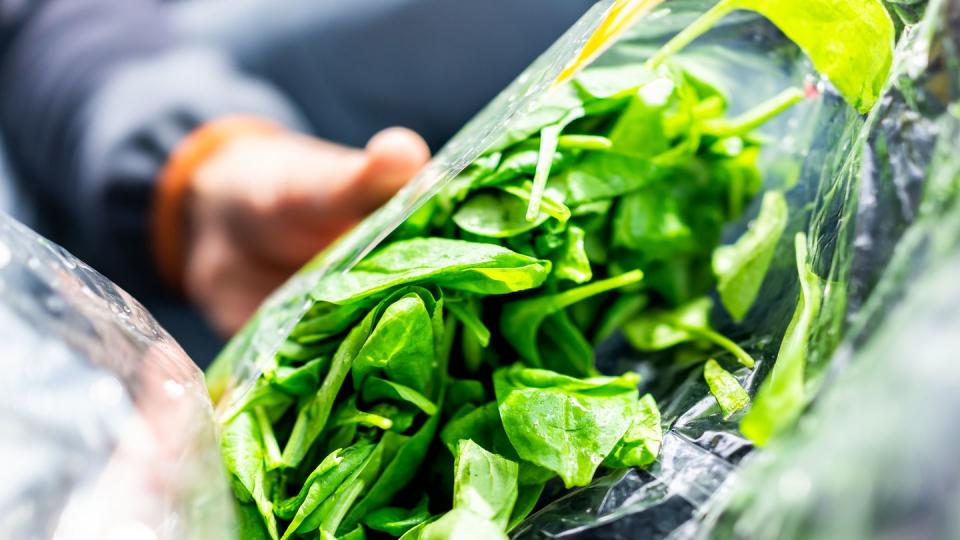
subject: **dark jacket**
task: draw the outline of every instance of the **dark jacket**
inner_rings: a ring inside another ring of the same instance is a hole
[[[153,184],[171,149],[186,133],[209,119],[229,113],[253,113],[296,125],[298,116],[281,95],[257,80],[240,73],[216,48],[186,45],[174,35],[160,1],[150,0],[0,0],[0,125],[15,170],[36,204],[41,232],[63,244],[123,286],[136,290],[153,285],[156,279],[148,248],[147,219]]]

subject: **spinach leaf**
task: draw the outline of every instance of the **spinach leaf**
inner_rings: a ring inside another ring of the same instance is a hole
[[[276,507],[276,515],[290,522],[282,538],[287,538],[328,498],[372,455],[376,445],[368,444],[359,444],[341,450],[337,450],[325,457],[304,482],[300,491],[296,496],[279,502]]]
[[[794,422],[806,404],[806,396],[804,390],[804,376],[808,346],[815,319],[819,312],[822,294],[820,279],[812,270],[807,260],[806,236],[799,232],[795,238],[796,259],[800,285],[800,293],[796,310],[783,338],[774,366],[758,391],[751,409],[742,420],[740,426],[742,433],[760,446],[764,446],[772,437]]]
[[[497,245],[439,238],[417,238],[391,243],[357,264],[351,271],[341,274],[333,274],[321,280],[311,295],[316,302],[342,304],[358,301],[400,285],[427,281],[449,289],[486,294],[504,294],[537,287],[542,284],[550,270],[550,263],[513,252]]]
[[[497,402],[491,402],[482,406],[471,409],[450,420],[441,431],[440,439],[454,456],[460,440],[469,439],[489,451],[517,463],[519,467],[518,478],[520,486],[541,485],[556,475],[554,473],[520,458],[505,431],[501,420]]]
[[[546,318],[542,324],[538,341],[538,351],[539,357],[544,359],[545,368],[569,375],[581,377],[594,375],[598,374],[593,363],[594,355],[592,346],[565,310],[561,310]]]
[[[655,67],[711,28],[723,17],[733,11],[740,9],[755,11],[768,19],[805,52],[819,72],[828,77],[848,102],[862,113],[868,111],[877,100],[891,68],[895,30],[892,20],[880,0],[807,0],[800,2],[793,0],[721,0],[659,50],[647,63],[647,67]],[[825,39],[824,36],[837,36],[837,39]]]
[[[263,519],[257,506],[253,504],[242,504],[238,502],[234,505],[236,518],[236,525],[234,537],[246,540],[271,540]]]
[[[330,362],[330,357],[325,356],[314,359],[300,366],[295,367],[289,366],[280,366],[276,370],[264,373],[263,378],[273,387],[295,396],[302,396],[316,391],[322,380],[322,376]]]
[[[281,466],[282,462],[280,449],[270,420],[265,409],[261,407],[258,407],[253,410],[254,417],[261,435],[264,463],[267,470],[272,470]]]
[[[306,342],[316,342],[333,336],[345,331],[365,314],[371,305],[369,302],[357,302],[346,305],[336,305],[320,303],[314,305],[308,314],[296,325],[291,333],[292,338]],[[289,339],[281,350],[282,355],[298,359],[309,354],[309,349],[305,350],[292,346]]]
[[[453,220],[461,229],[475,235],[492,238],[503,238],[520,235],[542,225],[550,217],[543,213],[536,219],[529,222],[526,218],[527,204],[517,197],[499,190],[481,192],[471,195],[453,216]]]
[[[358,424],[374,426],[384,430],[389,430],[394,428],[393,419],[373,413],[360,411],[356,406],[356,396],[353,395],[339,404],[335,411],[332,414],[328,422],[328,429],[337,428],[354,424]]]
[[[453,509],[464,509],[489,520],[498,525],[501,529],[505,529],[517,498],[518,465],[514,462],[485,450],[470,439],[459,441],[455,458],[453,504]]]
[[[435,414],[428,419],[413,436],[405,440],[399,447],[378,478],[372,482],[370,488],[358,502],[350,509],[343,522],[342,527],[350,530],[359,523],[365,515],[374,510],[386,506],[395,495],[413,478],[424,458],[437,430],[440,416]]]
[[[661,423],[661,416],[654,398],[649,394],[645,394],[636,404],[632,417],[632,422],[624,435],[604,461],[604,465],[615,468],[636,467],[643,467],[655,461],[659,453],[663,437]]]
[[[564,240],[553,259],[553,275],[558,279],[568,280],[580,284],[590,281],[593,276],[590,261],[587,255],[584,242],[585,236],[584,230],[574,225],[569,225],[566,230]]]
[[[561,224],[565,224],[569,219],[572,213],[570,209],[563,203],[564,195],[562,191],[556,186],[552,185],[546,185],[540,195],[540,199],[538,204],[539,210],[548,216],[553,218]],[[533,190],[533,184],[529,180],[518,184],[502,186],[501,189],[511,194],[528,203],[528,207],[532,202],[534,197]],[[540,216],[535,216],[534,221],[540,222]]]
[[[395,537],[400,537],[411,529],[428,520],[431,516],[427,507],[429,499],[425,496],[411,509],[392,507],[385,507],[374,511],[368,514],[363,518],[362,523],[371,529],[385,533]]]
[[[304,535],[318,529],[322,538],[335,537],[340,525],[349,509],[367,486],[372,483],[379,472],[387,449],[393,442],[388,432],[381,440],[363,463],[352,472],[321,505],[317,508],[297,527],[296,531],[299,535]],[[293,528],[291,524],[285,534],[289,534]]]
[[[626,324],[630,320],[636,317],[650,302],[650,298],[644,294],[624,294],[617,298],[603,313],[599,324],[593,338],[594,345],[600,343]]]
[[[463,409],[467,405],[477,406],[488,401],[487,392],[482,382],[478,380],[470,379],[450,379],[448,383],[444,414],[448,417],[453,417]]]
[[[748,230],[734,244],[718,247],[713,253],[712,266],[718,281],[717,287],[721,301],[736,322],[742,320],[754,302],[773,257],[780,238],[787,223],[787,205],[782,193],[778,191],[770,191],[764,195],[760,211],[757,217],[750,225]]]
[[[488,152],[501,150],[519,142],[526,140],[538,133],[545,127],[559,123],[573,110],[581,106],[583,102],[573,87],[568,85],[556,87],[542,96],[530,111],[516,116],[505,129],[503,134],[497,142],[492,145]]]
[[[354,359],[359,352],[370,331],[375,313],[371,311],[360,324],[353,328],[337,350],[332,359],[330,370],[316,394],[299,410],[291,435],[284,448],[282,458],[284,466],[292,468],[298,466],[315,440],[324,429],[335,399],[349,372]]]
[[[483,176],[479,177],[471,184],[470,189],[476,189],[491,187],[500,187],[534,175],[540,158],[539,145],[534,141],[530,141],[513,149],[506,155],[498,168]],[[569,152],[562,152],[558,150],[551,157],[551,169],[557,171],[561,170],[570,158]],[[461,186],[453,186],[460,190],[461,201],[469,190]]]
[[[638,397],[636,376],[630,373],[620,377],[596,377],[581,380],[545,370],[525,368],[519,364],[501,369],[494,374],[494,386],[503,427],[511,443],[521,458],[557,473],[568,487],[585,485],[591,481],[598,466],[611,452],[630,426]]]
[[[622,196],[620,200],[613,218],[613,233],[611,242],[614,247],[621,247],[636,251],[642,251],[650,258],[664,259],[686,252],[692,251],[695,245],[693,232],[680,212],[680,202],[667,191],[661,189],[649,188]]]
[[[573,81],[573,85],[585,101],[603,100],[616,102],[617,101],[623,102],[630,98],[636,89],[656,78],[658,74],[641,64],[627,63],[619,66],[592,67],[577,74]]]
[[[638,349],[652,351],[666,349],[682,343],[698,340],[706,340],[725,349],[737,358],[740,363],[749,368],[753,367],[755,363],[751,356],[731,340],[711,329],[709,323],[709,313],[712,307],[712,301],[704,296],[671,310],[652,310],[643,313],[625,325],[623,331],[629,342]]]
[[[663,168],[655,165],[652,161],[624,154],[597,152],[587,152],[579,161],[576,166],[566,171],[563,175],[567,193],[565,203],[572,208],[585,204],[615,198],[650,185],[661,179],[665,172]]]
[[[416,407],[428,415],[434,415],[437,411],[437,407],[434,403],[419,392],[407,386],[377,377],[370,377],[364,383],[361,391],[361,395],[364,400],[370,402],[385,399],[401,401],[406,402]]]
[[[280,407],[289,406],[293,401],[293,397],[267,381],[266,377],[259,377],[250,389],[243,393],[241,397],[227,408],[223,418],[223,424],[231,422],[241,413],[251,411],[257,407]]]
[[[297,363],[304,362],[323,357],[327,357],[336,349],[336,344],[330,340],[324,342],[318,343],[305,344],[298,342],[291,338],[284,341],[277,353],[279,359],[278,364],[288,365],[292,363]],[[358,316],[362,316],[362,311]]]
[[[460,440],[457,446],[452,510],[433,521],[411,530],[401,538],[436,539],[464,538],[468,539],[507,538],[504,532],[517,498],[517,464],[498,455],[488,452],[470,440]]]
[[[418,392],[429,392],[433,383],[432,370],[435,353],[432,316],[433,306],[428,306],[421,295],[411,292],[390,303],[383,312],[369,336],[357,354],[351,368],[354,388],[363,388],[366,378],[382,372],[388,379],[409,387]]]
[[[506,530],[509,532],[523,521],[533,510],[539,500],[545,486],[542,482],[538,484],[526,485],[521,484],[518,488],[518,496]]]
[[[498,525],[467,510],[459,509],[453,509],[440,517],[436,520],[414,528],[401,537],[401,540],[508,540],[508,537]]]
[[[750,397],[734,376],[725,370],[713,359],[709,359],[704,366],[704,377],[712,394],[715,398],[723,413],[725,418],[729,418],[734,413],[750,404]]]
[[[635,283],[642,279],[643,273],[637,270],[595,282],[562,292],[508,303],[504,306],[501,318],[501,333],[524,359],[534,366],[544,366],[537,344],[538,332],[545,319],[572,304],[593,296]]]
[[[483,322],[480,315],[480,304],[471,298],[467,298],[460,301],[451,301],[445,305],[449,310],[477,340],[483,348],[488,346],[490,341],[490,331]]]
[[[271,479],[267,473],[262,438],[258,424],[252,413],[241,413],[224,426],[221,440],[224,462],[228,472],[236,480],[232,482],[234,494],[241,503],[253,502],[259,511],[270,538],[276,540],[278,536],[276,520],[273,513],[273,504],[270,499],[272,490]]]
[[[330,497],[297,529],[297,533],[303,535],[319,528],[320,538],[329,539],[337,538],[335,533],[350,507],[358,498],[366,486],[364,480],[356,479],[340,486],[334,494]]]
[[[663,118],[670,108],[676,106],[677,99],[677,84],[672,77],[658,77],[638,87],[630,99],[629,103],[614,125],[610,134],[610,139],[616,152],[628,154],[641,158],[649,159],[670,149],[673,145],[670,136],[666,133]]]

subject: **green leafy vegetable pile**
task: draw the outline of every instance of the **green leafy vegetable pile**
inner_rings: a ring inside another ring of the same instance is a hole
[[[811,11],[786,2],[723,1],[646,63],[589,69],[545,96],[535,110],[506,126],[501,138],[392,234],[376,251],[345,273],[325,276],[311,293],[311,307],[249,389],[223,415],[222,447],[239,506],[241,538],[362,538],[369,534],[408,538],[501,538],[535,508],[547,483],[555,480],[567,488],[588,484],[600,468],[643,467],[656,460],[662,436],[660,414],[652,395],[638,395],[638,375],[604,376],[594,367],[594,346],[619,331],[638,352],[656,351],[678,364],[707,361],[703,373],[725,416],[749,406],[747,391],[712,356],[719,354],[750,369],[755,362],[744,350],[709,326],[713,290],[732,319],[741,320],[753,305],[788,219],[783,193],[768,191],[749,230],[732,245],[719,245],[723,225],[739,218],[760,190],[759,142],[751,131],[804,97],[792,88],[738,116],[727,115],[727,97],[710,83],[667,61],[670,55],[733,9],[753,9],[767,16],[802,47],[855,105],[867,108],[878,91],[876,78],[890,58],[871,57],[871,65],[852,73],[848,49],[823,46],[805,24],[825,13],[842,15],[843,10],[819,1]],[[772,396],[743,426],[762,439],[778,427],[782,412],[797,410],[796,369],[801,373],[817,283],[807,279],[799,308],[782,347],[778,387],[763,390]],[[801,273],[806,263],[802,236],[797,241]]]

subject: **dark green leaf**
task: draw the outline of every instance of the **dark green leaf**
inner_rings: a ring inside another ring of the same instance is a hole
[[[300,396],[306,395],[316,391],[322,380],[322,376],[330,362],[330,357],[320,357],[312,360],[300,366],[295,367],[281,366],[274,371],[264,373],[264,377],[269,384],[291,395]]]
[[[613,290],[639,281],[643,276],[642,272],[634,271],[603,280],[597,281],[559,293],[541,296],[509,303],[504,306],[501,321],[501,331],[505,337],[521,355],[526,360],[535,366],[543,366],[537,345],[537,337],[540,327],[545,319],[570,305],[595,295]]]
[[[389,379],[420,392],[429,392],[434,382],[432,377],[433,361],[435,355],[432,316],[422,297],[415,292],[411,292],[390,303],[383,312],[369,336],[357,354],[352,366],[354,388],[362,388],[367,377],[382,373]]]
[[[328,422],[328,429],[332,429],[354,424],[359,424],[377,427],[384,430],[389,430],[394,428],[393,420],[389,418],[375,413],[360,411],[356,406],[356,395],[352,395],[347,399],[340,403],[332,414]]]
[[[371,312],[360,324],[353,328],[337,350],[333,357],[330,370],[316,394],[300,409],[292,432],[283,452],[283,462],[286,467],[297,467],[313,443],[324,429],[335,399],[349,372],[354,359],[360,350],[369,333],[375,313]]]
[[[567,191],[566,204],[572,208],[589,203],[612,199],[643,188],[660,180],[665,171],[648,160],[627,155],[595,152],[587,152],[576,167],[572,167],[563,174]]]
[[[624,111],[619,117],[610,134],[615,151],[648,159],[668,150],[673,145],[670,136],[664,131],[663,116],[671,107],[675,106],[678,98],[676,94],[678,82],[669,77],[658,77],[637,88]]]
[[[476,338],[482,347],[488,346],[490,339],[490,330],[483,324],[480,314],[480,304],[472,299],[466,299],[462,302],[452,301],[447,304],[447,307],[454,316],[463,324],[465,329],[469,330]]]
[[[392,499],[415,475],[426,454],[428,448],[436,433],[440,415],[432,415],[420,428],[415,435],[406,440],[386,466],[380,475],[372,484],[369,491],[357,502],[347,515],[343,522],[343,527],[350,529],[357,525],[362,519],[369,512],[387,505]]]
[[[465,379],[450,379],[447,388],[447,395],[445,401],[445,414],[450,417],[466,405],[479,405],[488,401],[487,393],[482,382],[477,380]]]
[[[695,243],[693,232],[686,222],[680,211],[680,202],[668,192],[660,189],[651,188],[628,194],[620,199],[613,218],[612,246],[644,252],[650,258],[663,259],[693,250]]]
[[[337,450],[325,457],[313,472],[307,477],[298,495],[277,503],[276,512],[278,516],[290,522],[283,538],[287,538],[296,531],[307,518],[363,465],[374,452],[375,446],[371,444],[358,444],[341,450]]]
[[[394,507],[385,507],[367,514],[363,519],[363,524],[371,529],[386,533],[392,536],[399,537],[414,527],[424,522],[431,517],[427,506],[428,500],[425,495],[414,508],[410,509]]]

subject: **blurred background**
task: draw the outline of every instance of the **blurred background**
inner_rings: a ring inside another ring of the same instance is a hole
[[[299,0],[0,0],[0,208],[66,248],[139,298],[202,368],[212,360],[230,331],[213,331],[209,321],[217,319],[198,297],[161,280],[153,256],[150,215],[159,179],[177,148],[202,126],[236,114],[260,117],[293,132],[361,149],[375,133],[392,125],[411,128],[435,151],[592,5],[592,0],[367,0],[363,2]],[[233,163],[233,171],[261,170],[246,181],[268,184],[289,165],[279,158],[272,169],[250,156],[251,163]],[[245,281],[244,268],[236,264],[221,272],[214,281],[247,290],[252,302],[263,298],[259,289]],[[314,159],[316,182],[336,177],[339,165]],[[294,267],[279,272],[271,286]]]

